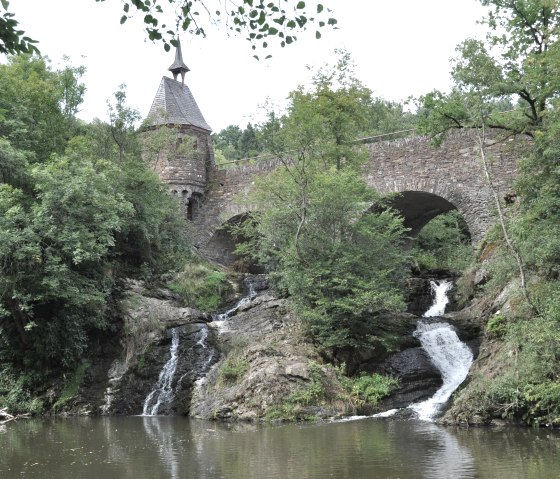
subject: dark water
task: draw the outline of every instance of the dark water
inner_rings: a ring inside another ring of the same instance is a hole
[[[0,433],[0,478],[57,478],[94,479],[131,478],[138,479],[171,478],[223,478],[240,479],[263,478],[446,478],[560,478],[560,435],[556,432],[525,429],[509,429],[505,430],[444,428],[427,422],[390,422],[370,420],[317,425],[255,426],[247,425],[223,426],[218,424],[173,417],[127,417],[123,418],[90,418],[47,420],[23,420],[8,424]]]

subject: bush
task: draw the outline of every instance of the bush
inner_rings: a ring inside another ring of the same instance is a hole
[[[29,386],[30,378],[23,374],[18,375],[15,371],[6,365],[0,372],[0,409],[6,408],[12,414],[21,414],[25,413],[36,414],[42,413],[44,408],[43,401],[33,395]]]
[[[506,334],[507,330],[507,320],[505,316],[499,314],[495,314],[487,322],[485,330],[488,335],[495,338],[501,338]]]
[[[349,392],[357,398],[358,402],[367,403],[374,405],[381,399],[390,395],[393,391],[399,387],[399,383],[398,379],[389,376],[385,376],[378,374],[362,374],[359,376],[349,380]]]
[[[205,311],[215,311],[222,305],[227,297],[232,291],[232,287],[226,277],[226,273],[214,269],[208,264],[199,259],[193,257],[185,266],[183,270],[175,281],[171,283],[170,288],[175,292],[183,297],[188,304]]]
[[[245,374],[249,368],[249,363],[237,354],[231,353],[221,364],[218,371],[219,382],[234,383],[238,382]]]

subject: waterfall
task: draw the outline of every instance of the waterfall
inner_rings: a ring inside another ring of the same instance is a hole
[[[144,402],[142,415],[147,416],[157,415],[159,409],[162,404],[166,404],[171,402],[173,398],[172,380],[176,370],[178,361],[179,335],[179,328],[175,328],[171,330],[172,337],[172,341],[170,349],[170,358],[166,363],[160,372],[158,380],[153,390],[149,393]]]
[[[419,320],[414,334],[420,341],[422,346],[432,362],[440,372],[442,376],[443,384],[432,397],[425,401],[408,406],[418,414],[418,418],[422,420],[431,420],[436,414],[466,377],[473,360],[472,352],[467,345],[460,341],[455,331],[447,322],[428,322]],[[428,318],[442,315],[448,302],[447,293],[452,287],[451,282],[445,281],[437,283],[431,280],[431,286],[434,293],[434,303],[422,317]]]
[[[213,315],[213,322],[221,322],[225,321],[235,314],[241,307],[249,303],[256,297],[257,293],[256,294],[254,283],[249,280],[244,281],[248,286],[249,290],[247,295],[243,297],[231,308],[223,313]]]
[[[214,358],[214,350],[208,348],[207,342],[209,331],[208,325],[204,324],[203,325],[200,331],[200,336],[197,341],[195,345],[202,347],[203,353],[206,357],[201,368],[202,375],[206,374],[211,363]]]
[[[435,317],[443,315],[446,307],[449,302],[447,294],[454,285],[449,281],[444,280],[440,282],[430,281],[431,290],[434,296],[434,301],[431,307],[424,313],[423,317]]]

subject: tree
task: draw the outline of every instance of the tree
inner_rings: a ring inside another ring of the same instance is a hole
[[[115,103],[107,101],[110,125],[110,129],[111,135],[118,149],[118,160],[123,163],[125,153],[130,152],[137,142],[134,135],[136,124],[142,118],[138,110],[131,108],[126,105],[126,85],[121,84],[117,92],[114,93]]]
[[[299,89],[291,93],[287,115],[280,117],[273,115],[262,131],[270,150],[281,163],[281,167],[268,175],[257,179],[254,194],[249,201],[258,208],[251,219],[234,232],[251,240],[238,248],[241,254],[253,253],[261,265],[265,266],[279,288],[289,293],[312,338],[335,356],[342,352],[383,342],[385,338],[378,330],[381,311],[402,309],[404,305],[398,286],[406,269],[405,256],[399,246],[406,232],[401,219],[383,207],[383,202],[377,193],[367,188],[361,177],[359,166],[365,157],[362,146],[353,142],[365,118],[363,113],[371,92],[349,77],[342,63],[333,74],[319,74],[311,91]]]
[[[277,2],[268,2],[264,0],[244,0],[237,2],[230,0],[222,0],[214,6],[203,0],[123,0],[123,14],[120,20],[121,25],[136,14],[142,15],[148,37],[152,41],[161,40],[166,51],[170,50],[171,45],[176,45],[175,37],[178,31],[184,31],[190,34],[205,36],[208,25],[218,25],[222,20],[227,29],[235,33],[244,33],[252,45],[252,49],[256,50],[258,46],[266,50],[270,38],[278,38],[281,46],[289,45],[298,39],[295,34],[314,24],[316,30],[316,39],[321,37],[320,30],[326,26],[336,27],[337,20],[326,15],[332,12],[320,3],[313,2],[312,6],[308,6],[305,1],[281,0]],[[168,16],[176,19],[175,27],[160,23]]]
[[[558,68],[560,57],[559,31],[560,21],[560,2],[544,0],[481,0],[482,5],[490,7],[489,15],[482,21],[489,27],[486,42],[470,39],[466,40],[457,47],[458,54],[451,73],[456,87],[450,95],[434,92],[421,98],[421,105],[427,113],[427,120],[420,127],[431,134],[440,133],[448,129],[472,126],[479,120],[479,114],[474,118],[463,108],[465,95],[476,95],[484,104],[482,114],[486,126],[502,130],[510,134],[522,133],[531,136],[541,127],[552,99],[557,97],[560,92],[560,79]]]
[[[76,116],[83,101],[86,88],[84,84],[79,81],[86,72],[85,66],[74,67],[69,62],[69,57],[63,56],[66,63],[65,67],[58,72],[59,81],[61,92],[60,106],[66,122],[67,133],[70,138],[76,128],[77,121]]]
[[[8,0],[0,0],[0,11],[4,10],[0,18],[0,53],[10,54],[29,53],[39,53],[39,51],[35,45],[36,41],[24,35],[24,31],[18,29],[19,22],[14,17],[13,13],[8,12],[9,4]]]
[[[27,55],[10,56],[8,65],[0,65],[0,127],[0,137],[6,138],[14,148],[26,152],[30,161],[44,161],[53,153],[62,153],[69,138],[76,132],[77,124],[76,114],[83,99],[85,87],[80,80],[85,70],[84,66],[74,67],[68,63],[62,70],[54,71],[46,58]]]

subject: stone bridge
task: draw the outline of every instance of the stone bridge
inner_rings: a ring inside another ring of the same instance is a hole
[[[252,187],[255,175],[263,175],[279,166],[274,161],[257,163],[230,169],[209,168],[214,164],[210,127],[205,120],[184,78],[189,69],[183,61],[179,43],[175,55],[175,60],[168,70],[173,74],[173,79],[163,76],[148,115],[153,130],[166,126],[176,130],[174,141],[158,151],[147,148],[144,152],[145,158],[184,206],[187,229],[195,247],[205,256],[226,264],[233,260],[233,242],[227,233],[221,228],[225,223],[238,220],[249,212],[236,198],[246,196]],[[476,132],[464,130],[452,133],[439,148],[432,147],[428,138],[419,137],[369,144],[369,159],[363,168],[363,175],[368,185],[382,193],[400,193],[393,202],[393,206],[400,211],[413,236],[417,234],[423,226],[437,215],[455,209],[459,210],[468,225],[473,243],[477,243],[495,221],[493,196],[482,167],[477,146]],[[488,157],[492,159],[491,175],[495,188],[503,199],[510,191],[516,174],[516,162],[524,143],[512,140],[503,142],[488,141]]]
[[[477,145],[476,133],[469,130],[460,130],[450,135],[440,147],[433,147],[427,137],[414,137],[377,143],[368,145],[369,159],[363,167],[363,176],[369,186],[383,193],[399,193],[392,205],[402,213],[406,226],[411,227],[411,235],[417,234],[425,224],[441,213],[456,209],[462,214],[469,228],[473,244],[477,243],[495,222],[495,203],[482,166]],[[226,223],[238,220],[248,213],[250,209],[239,199],[247,196],[254,183],[255,175],[264,175],[279,165],[273,161],[263,161],[258,163],[227,169],[214,168],[209,171],[207,192],[192,218],[189,230],[195,246],[203,255],[227,265],[234,259],[232,252],[234,246],[228,234],[219,229]],[[491,164],[492,177],[495,188],[502,199],[510,194],[516,174],[516,161],[520,154],[521,142],[511,139],[504,142],[487,141],[487,156]]]

